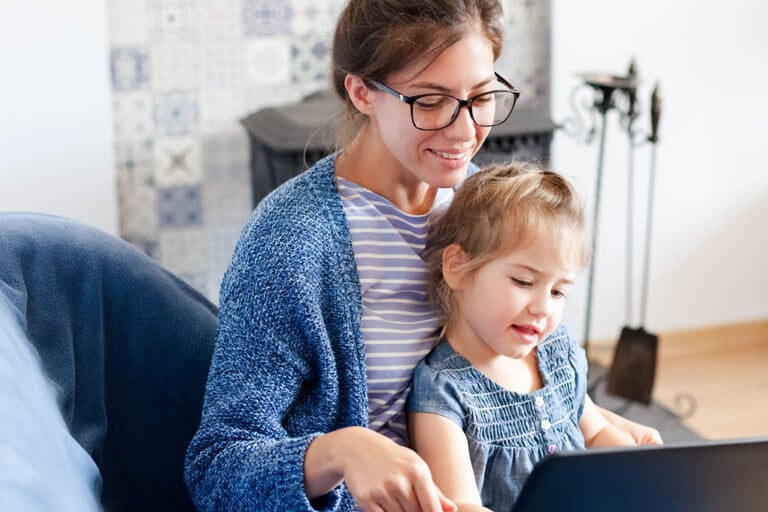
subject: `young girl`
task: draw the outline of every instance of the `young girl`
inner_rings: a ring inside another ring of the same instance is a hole
[[[430,296],[445,322],[442,340],[415,370],[413,388],[408,403],[411,444],[429,465],[437,486],[463,510],[485,507],[498,511],[511,509],[527,476],[538,461],[548,454],[591,446],[636,445],[630,435],[608,423],[586,393],[587,364],[583,350],[560,321],[567,295],[578,270],[586,264],[589,256],[582,205],[568,182],[562,176],[530,164],[515,164],[491,167],[467,178],[454,197],[452,204],[430,227],[424,256],[431,273]]]

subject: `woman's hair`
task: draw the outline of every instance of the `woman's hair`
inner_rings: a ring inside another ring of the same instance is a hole
[[[450,325],[454,312],[454,294],[443,278],[442,253],[449,245],[458,244],[469,258],[458,270],[465,273],[472,273],[490,261],[515,249],[524,247],[538,236],[549,236],[560,243],[559,258],[565,267],[581,268],[588,263],[590,255],[583,203],[570,183],[561,175],[532,163],[513,162],[509,164],[489,166],[469,176],[457,191],[449,207],[436,218],[430,226],[423,256],[429,270],[429,297],[446,324]]]
[[[352,74],[366,80],[385,82],[390,75],[415,63],[423,63],[425,67],[440,55],[443,51],[472,33],[482,34],[491,44],[495,61],[500,55],[502,50],[503,14],[500,0],[349,0],[338,19],[332,43],[330,80],[332,88],[344,103],[345,121],[341,124],[337,144],[342,145],[348,142],[366,118],[355,109],[347,95],[344,83],[347,74]]]

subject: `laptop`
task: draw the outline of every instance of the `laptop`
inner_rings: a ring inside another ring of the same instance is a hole
[[[720,441],[707,441],[690,444],[594,449],[554,454],[545,458],[536,466],[526,482],[512,512],[768,512],[768,437]]]

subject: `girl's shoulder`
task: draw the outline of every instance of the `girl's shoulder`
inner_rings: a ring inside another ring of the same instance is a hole
[[[452,349],[444,338],[433,349],[416,367],[413,374],[412,387],[407,400],[406,408],[409,412],[432,413],[446,417],[463,429],[466,414],[464,392],[461,385],[461,379],[458,374],[464,372],[468,367],[467,362]]]
[[[537,349],[540,359],[542,360],[543,366],[556,368],[565,363],[572,365],[581,366],[579,361],[584,358],[584,350],[580,345],[578,340],[569,328],[561,324],[543,341],[539,345]]]
[[[455,351],[446,338],[442,338],[423,359],[419,364],[424,367],[428,368],[432,371],[437,372],[448,370],[462,370],[471,367],[471,364],[462,356]]]
[[[471,364],[463,357],[454,350],[444,337],[435,346],[417,365],[414,371],[412,380],[413,394],[418,397],[432,394],[437,390],[449,388],[456,392],[463,381],[468,379],[467,373],[471,371]]]
[[[569,328],[561,324],[539,344],[539,349],[556,350],[569,350],[579,345],[578,340]]]

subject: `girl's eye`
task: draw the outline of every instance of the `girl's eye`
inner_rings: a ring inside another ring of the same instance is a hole
[[[558,298],[566,298],[566,293],[560,290],[552,290],[551,294],[552,294],[553,297]]]
[[[527,287],[531,286],[532,283],[530,282],[515,278],[512,278],[512,281],[517,285],[523,287]]]

